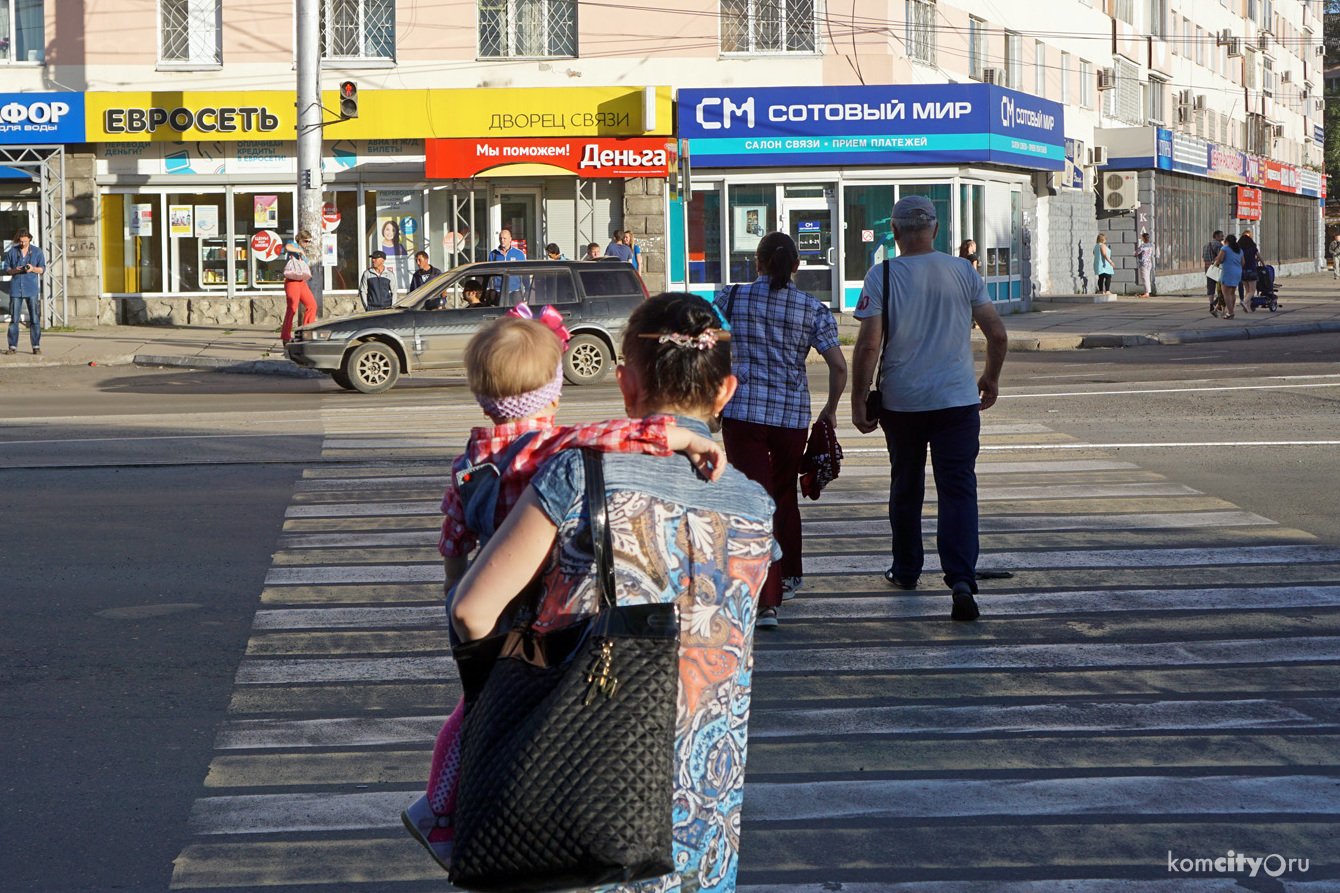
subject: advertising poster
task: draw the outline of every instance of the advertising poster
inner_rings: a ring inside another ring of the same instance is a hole
[[[151,237],[153,233],[153,204],[131,204],[130,209],[129,234],[133,237]]]
[[[255,195],[254,200],[254,226],[258,228],[273,228],[278,226],[279,204],[277,195]]]
[[[758,244],[764,234],[768,213],[766,206],[736,206],[734,210],[733,223],[733,253],[755,252]]]
[[[194,233],[193,215],[193,205],[169,205],[169,237],[192,237]]]
[[[338,267],[338,249],[337,236],[331,232],[323,235],[322,239],[323,259],[323,264],[333,269]]]
[[[387,267],[395,271],[397,288],[403,290],[408,288],[413,266],[411,259],[414,252],[420,248],[420,230],[422,195],[419,190],[381,190],[376,193],[376,210],[375,227],[370,236],[370,251],[380,250],[387,255]]]
[[[196,205],[195,210],[195,237],[200,238],[216,238],[220,237],[219,220],[219,208],[215,205]]]

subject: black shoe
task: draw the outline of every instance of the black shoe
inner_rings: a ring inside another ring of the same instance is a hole
[[[918,581],[915,579],[910,582],[900,581],[894,578],[892,566],[884,572],[884,577],[888,583],[902,590],[917,590]]]
[[[980,612],[973,596],[970,585],[966,583],[956,583],[952,592],[953,606],[951,612],[951,619],[955,621],[974,621],[980,616]]]

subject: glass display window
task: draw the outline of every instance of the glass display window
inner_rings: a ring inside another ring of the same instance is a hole
[[[336,290],[356,290],[361,273],[358,231],[358,193],[353,190],[323,192],[323,219],[321,240],[322,264],[325,288]]]
[[[168,248],[168,293],[227,290],[229,276],[246,275],[245,248],[240,242],[229,243],[226,230],[225,194],[215,193],[170,194],[166,196],[166,221]]]
[[[103,286],[105,292],[117,294],[157,294],[164,290],[164,203],[162,194],[107,193],[102,196]]]
[[[274,189],[258,189],[254,191],[235,192],[233,196],[233,212],[234,254],[240,246],[246,257],[239,262],[245,264],[241,275],[235,272],[236,291],[253,290],[275,290],[283,288],[284,243],[293,238],[295,227],[293,192]]]
[[[934,250],[955,255],[957,246],[952,244],[953,235],[952,202],[951,196],[952,185],[946,184],[920,184],[900,186],[899,198],[918,195],[928,198],[934,206],[939,225],[933,245]]]
[[[414,267],[412,256],[426,244],[423,229],[423,191],[418,188],[384,188],[365,191],[365,217],[366,225],[365,242],[367,254],[379,250],[385,253],[387,260],[386,267],[394,272],[397,290],[402,293],[407,292]]]
[[[695,189],[687,211],[689,276],[690,284],[714,284],[722,282],[721,229],[721,194],[719,188],[714,187],[709,189]]]
[[[843,276],[847,281],[863,281],[870,267],[896,255],[896,246],[894,242],[891,218],[895,197],[895,187],[890,184],[849,186],[844,187]]]
[[[488,252],[487,233],[489,226],[489,211],[486,193],[482,190],[456,189],[437,185],[428,192],[428,218],[433,232],[426,234],[424,249],[428,251],[432,264],[445,271],[467,263],[484,260]]]
[[[756,249],[763,236],[774,228],[777,210],[776,185],[728,185],[728,219],[729,281],[736,283],[752,282],[757,276]]]

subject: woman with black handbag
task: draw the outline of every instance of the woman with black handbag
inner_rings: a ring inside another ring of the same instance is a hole
[[[598,460],[572,450],[547,464],[458,586],[451,620],[466,640],[489,635],[503,609],[539,572],[543,587],[532,627],[516,631],[465,721],[452,882],[471,890],[606,889],[600,885],[624,884],[623,890],[734,891],[743,793],[754,623],[758,594],[774,556],[770,500],[761,488],[730,468],[716,484],[703,480],[684,457],[610,455]],[[679,294],[654,297],[635,310],[625,335],[618,379],[631,417],[673,412],[679,425],[701,433],[735,392],[727,331],[710,304],[695,296]],[[672,640],[669,688],[651,693],[645,678],[656,670],[638,649],[669,618]],[[605,711],[606,725],[582,715],[585,709]],[[619,751],[615,772],[596,762]],[[645,754],[662,746],[669,759],[661,763]],[[660,699],[667,703],[664,724],[653,716]],[[545,738],[552,727],[564,734]]]

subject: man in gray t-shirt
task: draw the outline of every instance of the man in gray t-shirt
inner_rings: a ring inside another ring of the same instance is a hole
[[[853,424],[864,433],[883,427],[892,467],[890,518],[892,530],[892,565],[885,573],[886,581],[902,589],[915,589],[924,563],[921,528],[926,456],[929,447],[937,489],[938,524],[937,544],[945,581],[953,593],[952,619],[970,621],[980,615],[975,602],[978,526],[975,463],[979,448],[980,412],[995,404],[1007,345],[1006,330],[971,262],[935,251],[933,245],[938,226],[934,205],[922,196],[906,196],[895,205],[892,217],[898,256],[869,270],[854,316],[862,321],[854,352]],[[969,330],[974,320],[987,340],[987,354],[984,372],[976,378]],[[879,407],[867,407],[867,395],[878,366]]]

